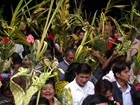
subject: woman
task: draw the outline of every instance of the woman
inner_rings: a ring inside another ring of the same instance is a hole
[[[60,103],[55,97],[55,86],[53,81],[51,80],[47,80],[46,84],[41,90],[41,97],[44,97],[49,100],[50,105],[60,105]]]

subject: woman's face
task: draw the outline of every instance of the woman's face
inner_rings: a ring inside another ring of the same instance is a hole
[[[114,37],[118,39],[119,38],[121,37],[121,33],[117,31],[114,33]]]
[[[78,36],[79,40],[82,40],[84,36],[84,32],[80,32],[80,34]]]
[[[111,90],[109,90],[106,92],[106,96],[110,101],[112,98],[112,94]]]
[[[55,94],[54,88],[52,84],[46,84],[41,90],[41,96],[44,97],[49,100],[53,99]]]

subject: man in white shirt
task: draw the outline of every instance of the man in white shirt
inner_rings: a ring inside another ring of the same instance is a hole
[[[70,88],[72,99],[73,104],[71,105],[81,105],[84,99],[89,95],[92,95],[96,92],[94,92],[94,87],[93,83],[89,81],[89,78],[91,74],[92,70],[90,66],[84,63],[82,63],[78,65],[76,73],[76,78],[71,82],[64,87],[66,88]],[[67,94],[63,93],[63,100],[62,98],[63,102],[63,105],[67,105],[68,104],[64,102],[66,102],[65,100],[67,96]]]

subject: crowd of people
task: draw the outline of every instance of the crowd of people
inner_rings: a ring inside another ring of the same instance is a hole
[[[72,33],[77,35],[78,39],[73,42],[72,46],[64,50],[60,47],[58,43],[55,43],[53,39],[55,35],[51,32],[45,40],[48,42],[48,47],[44,56],[49,57],[47,58],[52,59],[55,57],[58,59],[59,65],[58,67],[62,69],[65,73],[58,72],[58,74],[60,81],[66,81],[70,82],[63,89],[70,89],[71,93],[72,100],[68,100],[73,103],[70,105],[139,105],[140,101],[139,102],[140,96],[140,91],[136,89],[132,82],[134,80],[130,80],[130,77],[133,76],[133,71],[131,66],[132,62],[130,62],[130,56],[135,56],[138,53],[135,51],[130,55],[127,51],[125,55],[117,56],[117,52],[115,49],[116,45],[113,43],[121,43],[123,37],[119,31],[115,28],[108,22],[104,27],[104,33],[109,36],[103,40],[107,41],[106,52],[106,56],[102,56],[99,51],[93,49],[91,50],[92,56],[96,57],[100,63],[97,68],[93,71],[92,67],[88,64],[84,62],[74,62],[75,53],[82,40],[84,36],[84,32],[81,26],[76,26]],[[30,51],[28,47],[23,45],[17,45],[15,51],[12,55],[12,65],[8,71],[1,74],[2,82],[3,84],[1,88],[0,105],[14,105],[14,101],[13,96],[10,90],[9,80],[13,75],[17,73],[20,67],[28,67],[29,61],[25,59],[26,55],[30,54]],[[37,97],[37,93],[33,96],[29,104],[30,105],[36,105],[37,100],[39,105],[67,105],[66,98],[68,95],[62,91],[62,95],[61,99],[56,97],[55,90],[55,85],[56,81],[55,78],[51,78],[46,81],[46,85],[42,87],[39,100],[38,102]],[[14,82],[17,84],[26,92],[26,78],[23,76],[14,78]],[[27,26],[25,24],[20,31],[26,36],[33,33],[27,30]],[[137,43],[132,44],[140,44],[139,37],[140,36],[136,36]],[[40,63],[34,67],[36,69],[40,69],[41,65]],[[127,30],[125,34],[130,34]],[[139,49],[136,45],[134,49]],[[72,40],[69,38],[68,43]]]

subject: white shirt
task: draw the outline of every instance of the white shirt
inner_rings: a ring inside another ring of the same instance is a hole
[[[114,74],[112,70],[110,70],[109,73],[102,77],[102,79],[106,79],[111,82],[117,81],[116,80],[114,76]]]
[[[20,53],[18,54],[22,57],[20,58],[23,58],[22,53],[24,50],[24,49],[23,45],[19,44],[15,44],[16,47],[15,52]]]
[[[127,88],[125,92],[122,87],[118,84],[118,81],[117,84],[118,88],[122,91],[123,105],[133,105],[132,101],[131,92],[130,94],[131,86],[130,88],[129,84],[127,84]]]
[[[81,105],[82,104],[84,99],[89,95],[93,95],[95,93],[94,88],[94,86],[92,82],[88,81],[84,87],[80,87],[76,82],[76,79],[74,79],[74,80],[65,86],[64,88],[70,88],[73,101],[72,99],[73,103],[73,105]]]

